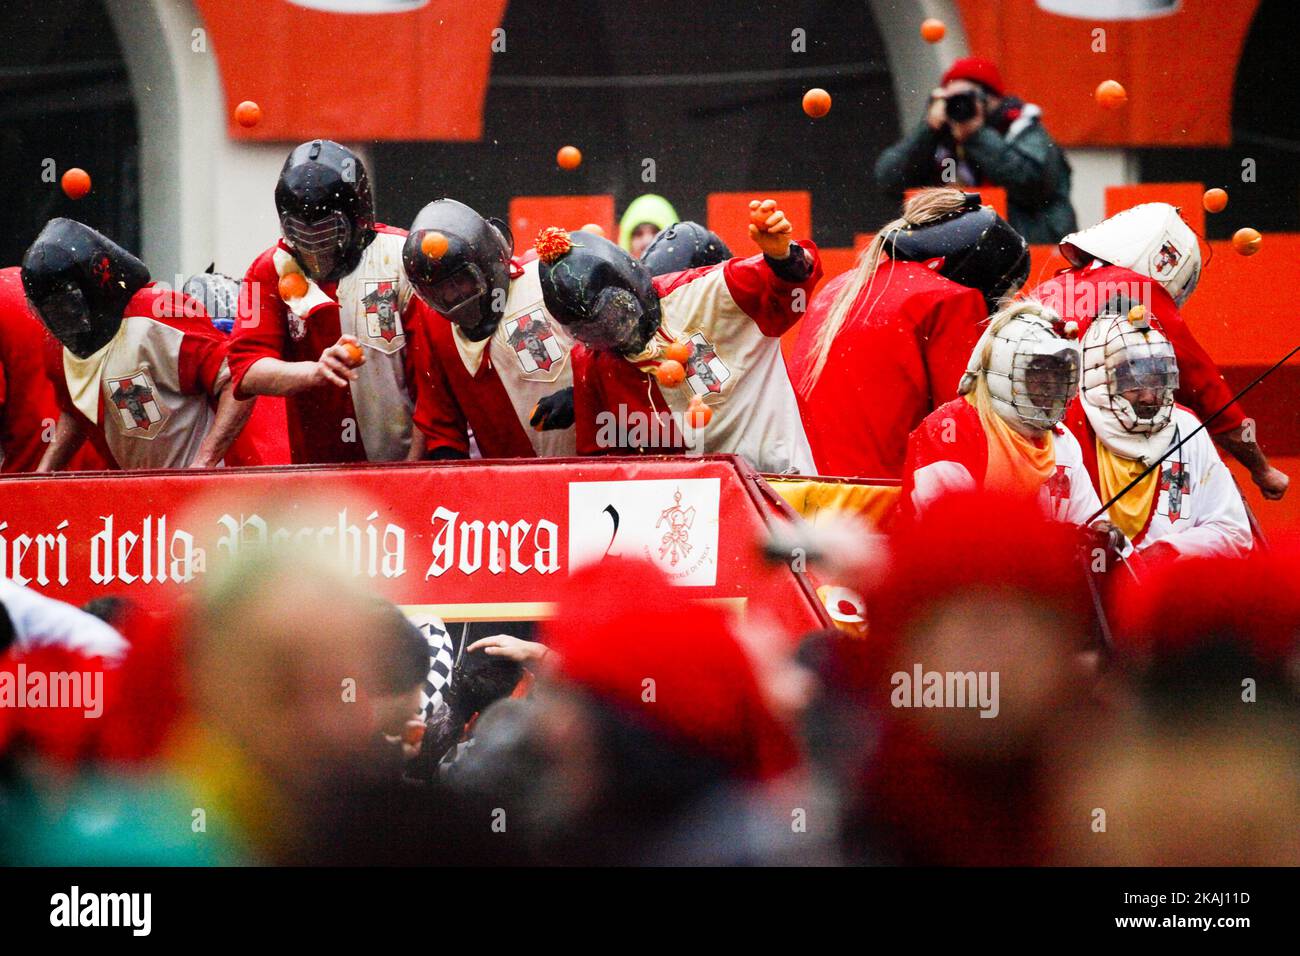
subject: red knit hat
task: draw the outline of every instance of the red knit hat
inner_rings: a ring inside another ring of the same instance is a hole
[[[1177,658],[1213,641],[1232,641],[1260,660],[1283,668],[1300,650],[1300,590],[1295,586],[1300,577],[1300,547],[1289,541],[1271,551],[1255,551],[1247,558],[1211,557],[1179,560],[1156,568],[1138,584],[1127,580],[1118,598],[1115,631],[1116,648],[1122,657],[1136,660]]]
[[[795,741],[765,702],[750,661],[731,630],[730,621],[720,609],[694,602],[680,589],[672,587],[663,572],[649,562],[609,559],[576,572],[560,591],[557,616],[544,627],[548,642],[559,655],[559,676],[624,713],[643,718],[645,725],[719,760],[740,777],[753,780],[770,779],[792,768],[799,761]],[[653,701],[647,701],[646,679],[653,680]]]
[[[1004,84],[998,68],[991,60],[980,57],[965,57],[954,62],[942,77],[941,85],[945,85],[956,78],[978,83],[989,89],[995,96],[1002,96],[1004,92]]]

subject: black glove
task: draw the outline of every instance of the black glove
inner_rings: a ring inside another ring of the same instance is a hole
[[[1098,547],[1104,551],[1108,566],[1121,555],[1127,543],[1127,538],[1121,530],[1111,522],[1103,519],[1095,522],[1091,525],[1080,529],[1083,535],[1082,548],[1086,556],[1092,555]]]
[[[529,424],[536,430],[541,431],[563,429],[573,426],[575,420],[574,405],[574,391],[572,385],[542,398],[533,409]]]

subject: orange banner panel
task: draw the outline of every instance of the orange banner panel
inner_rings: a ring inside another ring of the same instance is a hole
[[[748,237],[749,213],[749,201],[756,199],[774,199],[793,225],[793,237],[797,239],[813,237],[812,204],[811,193],[806,191],[752,191],[742,192],[709,193],[706,214],[708,228],[717,234],[736,256],[747,256],[758,252]]]
[[[1106,187],[1104,194],[1105,214],[1108,218],[1124,210],[1143,203],[1164,202],[1179,208],[1182,217],[1198,236],[1205,236],[1205,211],[1201,201],[1206,187],[1200,183],[1179,182],[1175,183],[1144,183]]]
[[[504,16],[508,0],[484,0],[470,5],[452,0],[433,0],[415,10],[375,13],[330,11],[306,7],[287,0],[195,0],[218,64],[226,100],[229,135],[236,140],[297,141],[320,137],[342,140],[425,140],[472,141],[481,138],[483,104],[490,75],[492,33]],[[253,128],[240,127],[232,118],[235,106],[246,99],[259,104],[263,119]]]
[[[1097,20],[1090,15],[1095,6],[1090,0],[956,0],[972,53],[996,61],[1009,93],[1042,106],[1045,124],[1058,143],[1067,146],[1225,146],[1230,143],[1232,94],[1239,59],[1259,0],[1181,0],[1162,13],[1147,2],[1131,2],[1132,19]],[[1108,78],[1120,82],[1127,91],[1127,104],[1113,112],[1099,107],[1093,97],[1097,85]]]
[[[557,226],[573,232],[590,223],[599,225],[611,241],[617,241],[613,195],[606,194],[574,196],[523,196],[512,198],[509,208],[510,226],[515,238],[517,255],[532,247],[538,231],[549,226]]]

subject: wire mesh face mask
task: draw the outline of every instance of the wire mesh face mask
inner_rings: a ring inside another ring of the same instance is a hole
[[[1046,319],[1029,316],[1016,316],[1006,323],[993,337],[991,352],[986,374],[990,395],[996,410],[1005,418],[1014,419],[1033,429],[1048,430],[1060,422],[1070,401],[1079,389],[1080,363],[1078,349],[1055,334]]]
[[[309,276],[318,281],[332,273],[342,258],[351,238],[351,228],[347,218],[342,212],[334,211],[310,223],[295,216],[286,216],[282,223],[285,240],[292,249],[295,257]]]
[[[1085,398],[1093,405],[1106,408],[1123,431],[1138,435],[1156,434],[1171,422],[1179,378],[1178,364],[1172,345],[1162,333],[1153,328],[1135,329],[1122,317],[1089,329],[1084,348],[1085,363],[1084,382]]]

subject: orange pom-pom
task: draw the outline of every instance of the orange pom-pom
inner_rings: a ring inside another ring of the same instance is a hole
[[[1126,103],[1127,95],[1125,88],[1118,82],[1114,80],[1105,80],[1097,86],[1094,95],[1096,102],[1105,109],[1112,110],[1118,109]]]
[[[673,342],[665,349],[665,358],[675,361],[684,365],[689,359],[692,353],[692,348],[689,343],[681,342]]]
[[[541,262],[549,265],[566,255],[573,247],[573,243],[569,233],[560,227],[551,226],[545,228],[540,231],[535,242],[535,247]]]
[[[668,359],[658,364],[654,371],[654,375],[661,386],[668,387],[674,387],[681,384],[685,379],[685,369],[682,363],[676,360]]]
[[[566,145],[559,149],[557,153],[556,160],[557,164],[563,169],[568,170],[574,170],[581,164],[582,158],[581,150],[571,145]]]
[[[1233,235],[1232,242],[1234,249],[1238,254],[1245,256],[1251,256],[1258,252],[1262,245],[1262,236],[1259,231],[1251,227],[1243,227]]]
[[[708,425],[713,415],[713,411],[698,395],[691,398],[686,415],[686,422],[693,429],[699,429]]]
[[[251,128],[259,124],[262,118],[262,111],[259,105],[253,101],[243,101],[235,108],[234,117],[239,126],[246,128]]]
[[[819,88],[813,88],[806,92],[802,101],[803,111],[812,118],[820,118],[825,116],[831,108],[831,97],[826,90]]]
[[[944,22],[936,18],[927,18],[922,23],[920,27],[920,35],[927,43],[936,43],[943,39],[946,33],[946,26]]]
[[[278,284],[278,289],[281,299],[286,301],[300,298],[308,293],[308,284],[304,276],[297,272],[290,272],[281,277]]]
[[[430,231],[425,234],[421,241],[421,250],[424,255],[433,260],[437,260],[447,253],[449,243],[445,235],[437,231]]]
[[[355,367],[361,364],[364,357],[363,352],[360,346],[354,343],[348,342],[342,344],[346,354],[345,362],[351,367]]]
[[[1228,203],[1228,194],[1223,188],[1212,188],[1205,191],[1202,199],[1202,203],[1205,210],[1211,213],[1217,213],[1222,211]]]
[[[77,200],[81,199],[91,191],[91,178],[83,169],[73,167],[65,171],[61,179],[61,185],[64,192],[70,199]]]

